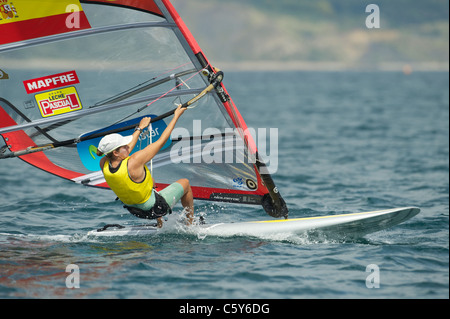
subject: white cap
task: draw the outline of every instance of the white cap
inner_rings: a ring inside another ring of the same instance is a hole
[[[98,150],[104,154],[106,154],[110,153],[120,147],[129,144],[132,140],[133,136],[129,136],[123,137],[122,135],[118,134],[109,134],[102,138],[98,146]]]

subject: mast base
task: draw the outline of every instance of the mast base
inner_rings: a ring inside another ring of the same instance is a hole
[[[289,212],[286,204],[283,198],[281,197],[277,198],[277,203],[275,203],[269,193],[268,193],[263,196],[262,203],[262,205],[267,214],[271,216],[271,217],[278,218],[283,217],[286,219],[288,218],[288,214]]]

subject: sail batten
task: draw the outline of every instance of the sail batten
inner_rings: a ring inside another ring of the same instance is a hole
[[[130,23],[126,24],[109,26],[93,28],[76,31],[69,33],[59,34],[19,41],[7,44],[0,47],[0,53],[12,50],[19,48],[24,48],[32,46],[54,42],[69,39],[81,37],[90,36],[103,33],[107,33],[120,31],[133,29],[148,28],[173,28],[176,26],[174,23],[162,22],[140,22],[138,23]]]
[[[143,148],[160,137],[177,105],[191,108],[179,120],[171,138],[153,161],[156,188],[160,189],[181,178],[189,179],[196,199],[243,204],[262,205],[268,214],[274,217],[287,217],[287,208],[270,175],[264,170],[265,166],[243,118],[222,82],[223,74],[213,67],[169,0],[82,0],[71,3],[80,6],[76,11],[65,13],[65,23],[79,14],[81,25],[70,30],[65,26],[58,25],[55,32],[47,29],[55,26],[42,24],[41,16],[25,19],[27,25],[36,24],[37,33],[19,36],[24,24],[14,15],[8,23],[0,23],[0,31],[15,30],[14,35],[0,45],[0,133],[5,144],[1,149],[0,158],[17,157],[47,172],[82,185],[108,189],[100,170],[96,147],[101,137],[112,132],[129,135],[143,116],[152,116],[152,128],[142,133],[135,151]],[[58,15],[48,8],[59,0],[48,0],[41,3],[40,14],[48,20]],[[13,0],[18,10],[23,12],[31,0]],[[52,22],[61,23],[60,17]]]
[[[94,106],[90,107],[83,112],[78,113],[74,114],[64,114],[57,118],[42,119],[34,120],[34,121],[16,125],[3,127],[0,128],[0,134],[5,133],[26,129],[27,128],[45,125],[57,123],[64,121],[73,120],[98,113],[106,112],[118,108],[120,108],[139,103],[142,103],[154,100],[160,98],[164,93],[159,94],[159,93],[135,99],[124,102],[119,102],[98,106]],[[189,90],[167,93],[164,98],[172,98],[181,96],[186,95],[191,95],[200,93],[203,89],[189,89]]]

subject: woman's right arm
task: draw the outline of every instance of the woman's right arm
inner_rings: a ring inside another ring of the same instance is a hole
[[[165,144],[169,138],[179,118],[184,112],[187,108],[181,108],[181,104],[174,112],[174,116],[171,121],[167,126],[163,133],[161,135],[158,140],[152,143],[145,148],[133,154],[130,158],[129,162],[129,166],[137,167],[141,167],[150,161],[160,150]]]

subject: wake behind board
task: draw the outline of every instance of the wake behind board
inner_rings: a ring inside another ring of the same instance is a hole
[[[406,221],[419,213],[420,209],[413,207],[405,207],[371,212],[347,214],[322,216],[280,220],[254,221],[248,222],[226,223],[221,223],[209,225],[197,225],[189,227],[188,231],[203,235],[226,237],[235,236],[253,236],[257,237],[292,234],[293,235],[307,233],[311,231],[316,231],[334,237],[357,238],[375,232],[392,227]],[[142,236],[155,235],[160,231],[154,223],[148,225],[128,226],[112,225],[96,230],[90,231],[87,235],[98,236]]]
[[[99,229],[90,231],[87,235],[102,236],[133,236],[144,235],[144,236],[156,234],[158,230],[156,222],[149,224],[138,225],[128,226],[123,226],[116,224],[105,225],[104,227]]]

